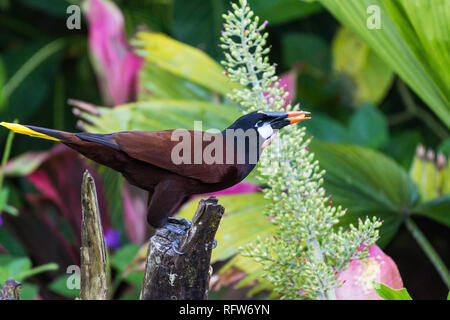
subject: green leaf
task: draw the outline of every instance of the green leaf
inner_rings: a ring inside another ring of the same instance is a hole
[[[341,219],[341,225],[348,225],[348,223],[356,223],[358,217],[371,216],[376,216],[385,221],[380,230],[381,238],[378,243],[381,247],[386,245],[395,234],[403,219],[405,213],[411,212],[418,200],[418,190],[410,179],[406,171],[392,160],[379,152],[369,149],[352,145],[335,144],[317,141],[313,141],[311,148],[319,161],[322,168],[326,170],[324,187],[332,197],[333,205],[339,205],[350,210]]]
[[[368,104],[362,108],[351,118],[350,125],[350,134],[356,144],[366,147],[373,148],[380,148],[384,146],[388,139],[388,127],[387,122],[383,114],[376,108]]]
[[[0,227],[0,242],[5,249],[11,254],[16,256],[25,255],[24,249],[22,247],[15,237],[14,237],[7,232],[4,227]],[[1,262],[1,260],[0,259],[0,265],[6,265]]]
[[[330,142],[349,143],[353,143],[353,138],[350,134],[347,128],[337,121],[330,117],[325,114],[314,113],[314,116],[309,120],[305,122],[305,126],[309,135],[313,136],[317,139]]]
[[[62,275],[54,280],[49,286],[49,289],[63,296],[70,298],[74,298],[79,297],[80,293],[80,289],[69,289],[67,285],[67,281],[69,277],[74,275]]]
[[[18,281],[20,281],[16,279],[20,276],[19,275],[31,269],[32,264],[30,259],[26,257],[23,257],[15,259],[13,261],[8,264],[7,269],[9,273],[10,277]]]
[[[51,271],[55,271],[59,269],[58,265],[55,263],[50,263],[42,265],[41,265],[37,267],[30,269],[22,271],[21,273],[17,275],[15,279],[20,282],[21,282],[27,278],[35,275],[41,273]]]
[[[218,45],[220,32],[223,23],[221,15],[225,12],[225,6],[229,2],[225,0],[213,0],[209,1],[199,0],[191,0],[187,1],[181,0],[176,0],[173,6],[173,16],[172,33],[175,38],[188,44],[194,47],[200,48],[214,58],[222,58],[222,53]]]
[[[7,205],[9,194],[9,189],[7,187],[3,187],[5,188],[0,189],[0,212],[2,212],[5,208]]]
[[[139,1],[124,1],[119,3],[125,22],[126,34],[131,36],[135,34],[136,30],[145,25],[149,30],[160,31],[168,30],[172,24],[173,16],[173,0],[162,0],[158,1],[152,0],[141,0]]]
[[[128,273],[124,279],[127,283],[140,287],[142,284],[142,279],[144,278],[144,274],[145,274],[144,270],[136,271],[138,270],[134,270],[129,273]]]
[[[216,234],[217,246],[213,251],[211,260],[214,261],[227,259],[239,252],[239,247],[243,246],[256,239],[257,235],[263,237],[272,234],[275,229],[274,225],[266,220],[263,214],[268,201],[264,198],[262,193],[254,193],[250,194],[230,195],[217,196],[219,203],[224,206],[226,210]],[[181,217],[191,220],[198,205],[200,198],[195,198],[184,206],[177,217]],[[253,205],[249,206],[250,202]]]
[[[147,62],[154,63],[159,67],[164,69],[178,76],[182,77],[199,84],[209,89],[224,95],[230,93],[235,88],[240,87],[232,82],[225,76],[223,68],[210,57],[200,50],[173,39],[161,33],[139,32],[137,38],[134,42],[138,48],[137,52],[143,56]]]
[[[176,75],[152,63],[144,63],[142,70],[139,73],[139,97],[138,101],[156,99],[170,99],[193,100],[212,101],[212,95],[210,91],[199,85],[182,77]]]
[[[257,15],[263,20],[268,20],[271,25],[275,25],[288,22],[293,20],[307,17],[323,10],[323,7],[318,3],[309,3],[296,0],[280,0],[276,1],[258,0],[252,0],[251,6],[256,15]]]
[[[237,254],[224,266],[220,269],[219,273],[222,274],[227,271],[231,267],[235,267],[245,272],[247,275],[240,280],[233,288],[240,288],[245,286],[250,285],[256,280],[259,284],[252,289],[247,295],[251,296],[265,290],[273,291],[273,287],[270,281],[267,280],[264,276],[265,273],[261,264],[257,262],[252,258],[243,256],[239,254]]]
[[[450,227],[450,195],[445,195],[425,203],[419,205],[413,209],[413,213],[427,217],[432,219],[449,227]]]
[[[25,5],[31,7],[40,11],[46,14],[48,14],[58,18],[67,18],[67,7],[71,5],[73,1],[67,0],[48,0],[44,1],[38,0],[19,0]]]
[[[42,45],[41,41],[37,42],[27,42],[23,45],[5,52],[3,56],[4,66],[8,75],[12,75],[7,80],[3,88],[2,92],[5,103],[4,108],[0,111],[0,116],[3,121],[10,121],[16,118],[20,119],[24,124],[43,107],[43,104],[51,88],[51,82],[55,76],[61,56],[61,50],[65,44],[65,40],[58,39]],[[1,130],[0,137],[4,137],[7,131]]]
[[[10,278],[10,274],[8,270],[4,267],[1,265],[0,266],[0,287],[2,287],[4,285],[5,281],[9,279]]]
[[[338,31],[333,41],[332,49],[334,62],[333,65],[335,71],[343,76],[343,81],[345,92],[350,92],[355,105],[359,106],[367,102],[378,104],[386,95],[392,84],[394,76],[392,69],[385,64],[368,46],[360,37],[347,28],[341,27]]]
[[[110,262],[112,266],[122,272],[128,267],[139,251],[139,246],[135,244],[129,244],[122,247],[111,257]]]
[[[4,87],[6,79],[6,73],[4,68],[3,61],[0,55],[0,110],[2,110],[6,103],[5,98],[6,98],[4,92]]]
[[[420,132],[417,130],[403,130],[396,134],[392,134],[384,150],[385,153],[397,161],[404,169],[409,169],[415,154],[417,146],[422,142],[422,138]]]
[[[36,297],[39,291],[39,288],[35,285],[27,283],[22,283],[22,286],[19,292],[19,299],[22,300],[34,300]]]
[[[7,82],[3,88],[3,92],[6,97],[9,97],[30,74],[41,65],[44,61],[48,59],[64,47],[65,43],[64,39],[57,39],[45,45],[41,48],[28,59],[16,72]]]
[[[316,35],[303,33],[287,33],[282,38],[282,57],[285,68],[290,68],[297,63],[305,64],[310,67],[318,69],[328,73],[331,69],[331,53],[328,44],[322,39]]]
[[[123,209],[122,194],[124,178],[120,173],[108,167],[104,166],[99,166],[98,171],[103,182],[104,187],[103,188],[105,195],[106,199],[108,199],[108,208],[110,213],[111,221],[112,226],[114,230],[118,230],[121,235],[126,235],[126,231],[124,226]]]
[[[425,102],[446,125],[450,128],[450,74],[446,71],[450,69],[450,43],[449,39],[450,29],[450,2],[446,0],[419,0],[415,1],[403,0],[394,1],[388,0],[348,0],[344,1],[326,0],[319,1],[342,23],[359,35],[379,57],[397,73],[421,99]],[[368,28],[367,22],[374,14],[368,14],[368,7],[374,7],[380,10],[381,29]]]
[[[83,114],[84,118],[93,123],[93,125],[86,125],[87,130],[92,132],[107,133],[130,130],[152,130],[157,131],[161,130],[182,128],[189,129],[193,129],[194,125],[194,121],[202,121],[203,131],[212,128],[224,129],[233,123],[241,114],[236,106],[202,102],[203,101],[167,100],[154,100],[147,102],[141,102],[133,103],[113,108],[99,108],[101,115],[100,117],[94,116],[90,114]]]
[[[438,150],[440,152],[441,152],[446,155],[450,155],[450,138],[448,138],[445,140],[439,145]]]
[[[25,176],[29,174],[39,167],[43,161],[47,159],[49,154],[46,152],[28,152],[20,155],[10,160],[5,168],[5,176],[14,177],[20,177]]]
[[[409,294],[406,289],[407,288],[398,289],[400,290],[393,289],[381,283],[374,281],[374,286],[373,286],[378,295],[385,300],[412,300],[411,296]]]

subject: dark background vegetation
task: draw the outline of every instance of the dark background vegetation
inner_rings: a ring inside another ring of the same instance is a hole
[[[262,20],[269,20],[268,31],[270,35],[268,41],[272,47],[270,59],[278,64],[277,72],[281,74],[297,67],[297,101],[314,115],[308,130],[319,139],[333,141],[336,134],[334,123],[346,129],[353,117],[364,108],[373,108],[382,126],[386,126],[386,136],[380,143],[374,142],[373,148],[392,158],[409,172],[417,145],[421,144],[436,151],[442,147],[448,132],[445,126],[411,90],[410,95],[432,121],[425,121],[421,116],[405,113],[405,100],[399,92],[400,79],[396,76],[386,92],[385,97],[375,104],[355,104],[344,81],[333,70],[332,43],[340,24],[332,15],[319,5],[298,12],[294,9],[297,1],[284,1],[260,0],[251,5]],[[81,30],[70,30],[66,29],[67,7],[80,1],[48,0],[0,0],[0,88],[41,48],[53,41],[60,47],[38,64],[8,97],[3,97],[0,106],[0,120],[10,122],[17,118],[21,123],[76,132],[76,118],[67,102],[68,97],[103,105],[97,81],[89,57],[87,38],[88,25],[83,17]],[[223,57],[218,44],[222,21],[221,14],[229,8],[229,2],[220,0],[130,0],[116,1],[125,16],[127,36],[132,38],[136,29],[144,26],[151,30],[163,32],[181,41],[201,49],[218,61]],[[449,291],[426,256],[403,225],[384,250],[397,263],[405,285],[415,299],[443,299]],[[448,266],[450,264],[448,228],[428,218],[416,218],[416,222]],[[12,148],[11,158],[33,150],[48,150],[54,144],[48,141],[16,135]],[[6,183],[12,190],[10,203],[22,208],[27,200],[22,193],[34,191],[33,186],[21,179],[7,179]],[[323,119],[333,119],[333,125],[324,125],[329,122],[313,122],[315,115]],[[26,255],[18,241],[13,252],[17,255]],[[8,130],[0,130],[1,149],[4,145]],[[10,238],[6,231],[1,230],[0,240]],[[349,136],[358,135],[358,131],[349,131]]]

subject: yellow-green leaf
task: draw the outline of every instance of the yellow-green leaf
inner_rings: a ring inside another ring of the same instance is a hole
[[[263,214],[268,201],[264,198],[262,193],[253,193],[251,194],[223,195],[217,196],[220,204],[225,207],[225,212],[216,235],[217,245],[212,254],[212,261],[223,260],[231,257],[239,252],[239,248],[255,240],[257,236],[263,237],[274,233],[275,229],[274,225],[266,220]],[[184,206],[177,217],[185,218],[191,220],[194,214],[198,204],[199,198],[195,198]]]
[[[450,128],[450,84],[448,71],[450,67],[450,2],[446,0],[414,0],[347,0],[343,1],[329,0],[319,0],[336,18],[360,36],[381,59],[395,71],[436,114]],[[380,28],[368,28],[368,22],[379,13]],[[374,12],[367,10],[370,8],[378,8]]]
[[[107,108],[99,107],[100,116],[96,116],[88,113],[82,113],[84,119],[88,120],[91,124],[86,123],[85,127],[90,132],[107,133],[130,130],[142,130],[157,131],[169,129],[193,129],[194,121],[202,121],[203,131],[212,128],[223,129],[232,124],[241,114],[237,106],[212,103],[202,101],[188,100],[168,100],[164,99],[160,100],[143,101],[124,105],[113,108]]]
[[[174,74],[185,78],[221,94],[226,94],[231,93],[232,89],[238,86],[227,78],[222,67],[205,53],[198,49],[171,38],[161,33],[145,32],[138,32],[137,38],[134,42],[138,48],[138,53],[144,56],[147,62],[154,63],[159,67],[167,70]]]
[[[341,27],[338,31],[333,41],[332,49],[334,62],[333,67],[335,72],[342,74],[349,82],[346,87],[351,93],[355,105],[360,106],[367,102],[378,104],[386,95],[392,84],[394,76],[392,69],[383,62],[373,50],[356,34],[346,27]]]

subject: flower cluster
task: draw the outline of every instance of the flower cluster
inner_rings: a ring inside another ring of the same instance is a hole
[[[357,226],[350,225],[346,230],[336,227],[340,217],[347,212],[340,207],[333,206],[322,185],[325,172],[320,169],[318,161],[314,159],[314,154],[307,151],[312,138],[306,138],[305,128],[292,126],[283,129],[279,139],[266,150],[260,161],[259,170],[261,178],[268,187],[264,189],[265,197],[273,201],[266,212],[267,218],[278,226],[276,234],[271,237],[258,240],[244,249],[244,254],[252,257],[263,265],[267,277],[273,284],[276,291],[286,299],[336,299],[335,289],[343,284],[338,277],[339,273],[347,268],[351,259],[359,259],[367,257],[367,250],[357,250],[362,246],[368,247],[378,239],[378,228],[382,223],[375,218],[360,220]],[[230,79],[241,84],[243,88],[234,90],[230,98],[251,110],[296,110],[298,106],[284,106],[287,93],[279,84],[278,78],[275,74],[275,66],[270,64],[267,56],[269,49],[265,48],[267,36],[264,32],[267,22],[261,24],[248,5],[246,0],[240,0],[239,5],[232,4],[233,11],[224,15],[225,23],[221,38],[226,60],[222,62]]]
[[[268,23],[267,20],[260,24],[259,19],[250,9],[246,1],[241,1],[239,6],[234,3],[232,4],[233,12],[229,11],[223,17],[225,21],[221,39],[221,48],[224,49],[226,60],[221,62],[227,70],[226,74],[231,80],[241,84],[243,88],[235,89],[229,98],[237,102],[253,111],[257,109],[261,110],[279,109],[283,107],[284,103],[284,99],[288,96],[288,92],[284,92],[284,88],[280,87],[278,78],[275,73],[275,65],[270,64],[267,55],[271,49],[265,48],[268,33],[264,31]]]

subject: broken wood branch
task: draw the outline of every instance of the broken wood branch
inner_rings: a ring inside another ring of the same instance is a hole
[[[197,210],[193,218],[191,227],[181,224],[174,226],[186,230],[184,234],[175,233],[170,225],[157,229],[156,233],[150,240],[145,272],[141,294],[141,299],[148,300],[154,299],[165,300],[169,299],[186,300],[200,300],[207,299],[209,286],[209,282],[212,271],[210,264],[212,250],[215,242],[214,238],[224,211],[224,207],[220,205],[215,197],[210,197],[206,200],[200,200]],[[174,241],[179,246],[174,248]]]
[[[107,282],[106,261],[105,242],[102,227],[95,185],[94,180],[87,170],[84,172],[81,190],[82,212],[82,220],[81,239],[82,245],[80,249],[81,267],[81,280],[80,297],[84,300],[107,300]]]

